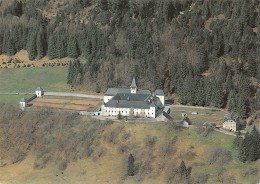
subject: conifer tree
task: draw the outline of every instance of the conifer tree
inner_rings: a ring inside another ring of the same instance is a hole
[[[40,58],[44,57],[45,53],[45,44],[46,46],[45,41],[45,39],[43,30],[42,29],[38,32],[37,37],[36,45],[37,47],[37,55],[38,59],[42,59]]]
[[[128,176],[134,176],[135,172],[134,165],[134,158],[132,154],[130,154],[128,158],[128,162],[127,171]]]
[[[34,60],[36,58],[37,54],[36,44],[37,34],[35,31],[32,31],[29,38],[27,46],[28,55],[30,60]]]
[[[56,54],[56,39],[54,34],[51,34],[48,41],[48,58],[51,60],[56,58],[57,57]]]
[[[79,50],[77,41],[75,37],[75,35],[71,35],[69,39],[68,45],[67,48],[68,57],[73,58],[77,58],[79,55]]]

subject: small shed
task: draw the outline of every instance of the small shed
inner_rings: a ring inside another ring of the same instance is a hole
[[[38,97],[42,97],[44,93],[43,89],[41,87],[37,87],[35,91],[36,96]]]
[[[27,100],[25,98],[21,98],[20,103],[20,108],[25,109],[23,108],[27,107]]]

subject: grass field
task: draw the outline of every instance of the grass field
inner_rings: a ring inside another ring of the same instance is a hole
[[[70,87],[66,84],[67,72],[68,68],[64,67],[49,67],[47,68],[24,68],[4,69],[0,69],[0,92],[34,92],[35,89],[39,86],[41,86],[44,90],[49,91],[69,91]]]
[[[0,103],[16,103],[18,104],[21,98],[27,98],[31,96],[32,95],[0,95]]]
[[[224,116],[227,112],[223,110],[219,110],[201,109],[184,107],[174,107],[170,109],[172,110],[171,111],[170,115],[176,120],[183,120],[182,113],[186,113],[193,124],[202,124],[205,122],[212,122],[218,124],[222,124],[222,121]],[[190,114],[193,112],[198,112],[198,114],[196,115]]]

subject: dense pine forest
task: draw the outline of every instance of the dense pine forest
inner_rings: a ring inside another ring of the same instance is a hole
[[[158,89],[163,89],[166,94],[176,94],[179,103],[206,106],[213,106],[238,112],[243,119],[260,108],[260,97],[258,88],[260,80],[260,37],[259,33],[260,27],[260,2],[256,0],[69,0],[59,1],[51,0],[47,1],[39,0],[16,0],[12,2],[1,1],[0,38],[0,54],[13,55],[23,49],[27,50],[29,59],[34,60],[46,56],[50,59],[69,57],[74,61],[70,64],[67,82],[76,88],[91,89],[97,92],[103,92],[109,87],[125,87],[129,84],[131,77],[135,76],[141,88]]]

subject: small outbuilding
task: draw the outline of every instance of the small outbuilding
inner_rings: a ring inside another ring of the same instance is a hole
[[[223,128],[226,129],[236,132],[234,131],[237,131],[239,122],[239,115],[237,113],[233,112],[232,113],[226,114],[224,117],[223,124]]]
[[[27,107],[27,100],[25,98],[21,98],[20,103],[20,108],[25,109],[23,108]]]
[[[43,89],[41,87],[37,87],[35,91],[36,96],[38,97],[42,97],[44,93]]]

